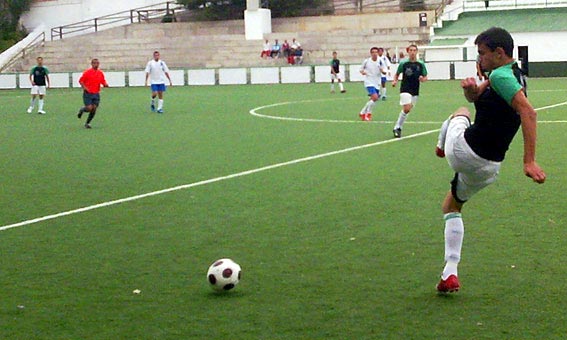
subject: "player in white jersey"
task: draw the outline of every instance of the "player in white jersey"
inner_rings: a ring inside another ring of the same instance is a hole
[[[381,77],[381,85],[380,92],[381,98],[382,100],[386,100],[386,87],[387,77],[391,75],[390,71],[391,67],[391,63],[387,56],[385,55],[384,54],[384,50],[381,46],[378,50],[378,55],[379,59],[383,62],[384,68]]]
[[[369,100],[362,109],[359,114],[360,118],[365,121],[370,121],[372,118],[372,110],[376,102],[379,98],[381,77],[384,67],[383,61],[378,58],[378,48],[373,46],[370,50],[371,57],[364,60],[360,68],[360,72],[364,77],[364,85],[368,92],[370,98]]]
[[[165,85],[166,79],[169,80],[169,85],[173,87],[172,82],[169,74],[169,70],[166,64],[163,60],[160,60],[160,54],[158,51],[154,51],[152,60],[148,61],[145,71],[146,72],[145,83],[146,87],[148,84],[148,79],[150,79],[151,89],[152,92],[151,97],[151,108],[152,112],[156,110],[155,101],[156,95],[158,98],[157,113],[163,113],[163,92],[167,91]]]

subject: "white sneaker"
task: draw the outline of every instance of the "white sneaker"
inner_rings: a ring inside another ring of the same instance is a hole
[[[38,110],[38,114],[42,114],[42,115],[47,113],[43,110]]]
[[[30,106],[27,110],[27,113],[32,113],[33,108],[31,107]]]

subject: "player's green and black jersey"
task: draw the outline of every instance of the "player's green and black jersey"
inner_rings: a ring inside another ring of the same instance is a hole
[[[336,73],[340,73],[340,60],[338,59],[332,59],[330,62],[331,67],[335,74]]]
[[[503,160],[510,145],[521,124],[521,120],[519,115],[511,106],[512,100],[517,92],[526,88],[525,78],[515,61],[497,68],[490,73],[490,84],[474,103],[476,110],[476,114],[474,124],[466,130],[464,136],[467,143],[476,154],[485,159],[499,162]]]
[[[30,75],[34,76],[33,77],[33,81],[36,85],[41,86],[45,86],[46,84],[46,77],[49,73],[48,69],[46,67],[42,66],[34,66],[30,71]]]
[[[400,62],[396,73],[403,75],[400,88],[400,93],[409,93],[413,96],[419,95],[420,82],[419,79],[420,76],[427,76],[427,70],[425,64],[421,60],[413,61],[413,62],[407,59]]]

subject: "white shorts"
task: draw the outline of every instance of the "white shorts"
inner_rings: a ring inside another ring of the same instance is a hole
[[[34,95],[45,95],[46,93],[46,88],[45,84],[44,86],[33,85],[31,89],[31,94]]]
[[[331,80],[336,80],[341,81],[342,77],[341,78],[340,73],[336,74],[331,73]]]
[[[464,132],[470,125],[470,120],[463,116],[457,116],[450,121],[447,132],[445,146],[445,153],[447,161],[456,174],[452,182],[452,192],[454,197],[457,201],[462,203],[467,201],[476,193],[496,180],[498,175],[501,163],[484,159],[476,154],[467,143],[464,137]]]
[[[418,96],[413,96],[409,93],[400,93],[400,105],[406,105],[411,104],[414,106],[415,106],[417,102]]]

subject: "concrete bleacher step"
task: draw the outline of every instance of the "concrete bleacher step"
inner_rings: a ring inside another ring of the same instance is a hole
[[[155,50],[159,50],[170,68],[230,67],[279,66],[287,64],[284,59],[272,59],[264,60],[260,58],[263,40],[245,40],[244,23],[241,19],[232,21],[177,23],[138,23],[80,36],[47,42],[21,61],[18,66],[19,71],[26,71],[35,64],[35,56],[42,55],[51,72],[79,72],[89,67],[91,57],[100,58],[102,70],[120,70],[143,69]],[[303,45],[305,63],[327,65],[333,50],[337,51],[342,63],[359,63],[368,56],[370,46],[382,46],[388,49],[404,48],[410,43],[429,41],[429,27],[381,27],[379,21],[360,30],[338,28],[316,31],[303,31],[289,28],[294,25],[274,18],[273,32],[264,36],[272,43],[276,38],[282,43],[287,39],[289,43],[294,37]]]

